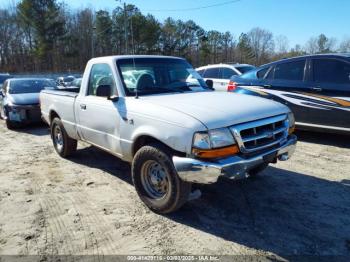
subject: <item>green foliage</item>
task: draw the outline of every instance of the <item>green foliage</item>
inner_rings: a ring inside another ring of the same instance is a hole
[[[65,33],[64,26],[64,20],[61,11],[60,7],[55,0],[22,0],[17,6],[18,17],[20,24],[28,28],[30,28],[33,33],[33,38],[35,54],[37,58],[41,59],[48,58],[48,54],[52,53],[53,50],[57,42],[63,37]]]
[[[119,5],[111,12],[103,10],[94,11],[90,8],[71,11],[57,0],[19,0],[15,11],[0,9],[0,38],[9,40],[0,42],[0,71],[48,71],[83,70],[87,61],[93,56],[128,54],[157,54],[179,56],[187,58],[195,66],[213,63],[238,62],[259,65],[277,59],[311,53],[322,53],[334,51],[334,40],[322,34],[309,40],[304,48],[298,45],[288,50],[288,39],[282,35],[274,38],[272,33],[262,28],[254,28],[248,32],[241,33],[237,39],[229,32],[221,32],[214,30],[206,31],[192,20],[184,21],[174,19],[170,17],[160,23],[152,14],[144,14],[134,5]],[[350,50],[348,38],[340,46],[340,50],[346,51]]]

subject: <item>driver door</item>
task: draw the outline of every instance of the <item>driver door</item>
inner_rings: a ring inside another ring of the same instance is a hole
[[[99,86],[110,86],[112,91],[112,95],[117,94],[117,91],[114,77],[111,69],[108,64],[101,63],[93,65],[91,69],[86,96],[78,96],[76,103],[76,110],[79,123],[79,128],[81,135],[85,141],[114,153],[120,155],[120,136],[119,132],[120,128],[120,115],[118,109],[118,102],[110,101],[107,96],[101,96],[96,92]]]

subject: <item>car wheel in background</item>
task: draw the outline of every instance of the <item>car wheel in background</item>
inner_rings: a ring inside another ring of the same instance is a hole
[[[11,121],[7,118],[6,120],[6,124],[7,128],[11,130],[15,129],[19,127],[19,124],[15,122]]]
[[[148,207],[155,212],[163,214],[173,212],[180,208],[187,201],[191,191],[191,183],[185,182],[180,179],[175,169],[168,149],[164,146],[160,144],[152,144],[143,147],[137,151],[132,164],[132,177],[135,188],[140,198],[146,205]]]
[[[77,147],[77,140],[73,139],[68,136],[64,127],[61,120],[58,118],[56,118],[52,121],[51,126],[51,136],[55,150],[61,157],[65,158],[69,156],[76,151]]]

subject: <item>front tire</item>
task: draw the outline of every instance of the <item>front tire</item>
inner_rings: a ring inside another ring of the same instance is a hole
[[[191,184],[180,179],[171,160],[171,155],[166,147],[160,144],[153,144],[142,147],[135,155],[132,165],[132,177],[135,188],[141,200],[154,212],[164,214],[173,212],[183,206],[188,199],[191,189]]]
[[[68,157],[76,151],[77,147],[77,140],[73,139],[68,136],[64,127],[61,120],[58,118],[56,118],[52,121],[51,126],[51,136],[55,150],[61,157],[66,158]]]

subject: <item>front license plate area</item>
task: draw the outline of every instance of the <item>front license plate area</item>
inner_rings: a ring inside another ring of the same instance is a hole
[[[268,162],[269,163],[274,162],[277,156],[277,152],[274,152],[269,154],[264,156],[263,158],[264,162]]]
[[[9,118],[11,121],[15,121],[19,122],[21,121],[21,117],[19,113],[15,112],[9,112]]]

